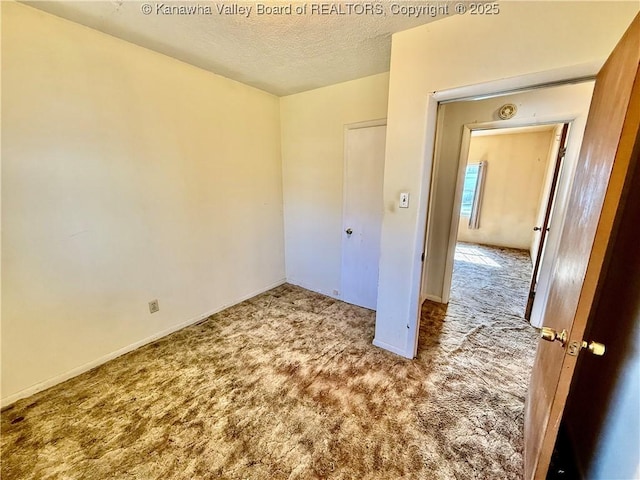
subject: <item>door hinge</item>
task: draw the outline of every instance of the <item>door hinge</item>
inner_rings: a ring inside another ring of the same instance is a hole
[[[563,159],[566,154],[567,148],[565,147],[561,147],[563,148],[560,148],[558,156]]]
[[[425,260],[425,255],[424,251],[421,255],[421,261],[424,262]]]

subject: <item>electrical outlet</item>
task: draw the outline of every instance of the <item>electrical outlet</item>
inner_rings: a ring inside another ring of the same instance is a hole
[[[150,313],[154,313],[159,311],[159,304],[157,299],[156,299],[149,302],[149,309]]]

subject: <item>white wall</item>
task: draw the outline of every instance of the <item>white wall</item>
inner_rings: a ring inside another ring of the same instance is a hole
[[[284,265],[279,115],[279,98],[84,27],[14,2],[2,2],[2,393],[3,403],[66,377],[126,349],[285,281]],[[158,298],[161,311],[150,316],[147,301]]]
[[[288,282],[334,297],[340,297],[341,279],[341,251],[343,211],[344,137],[345,125],[386,118],[389,74],[385,73],[281,98],[282,153],[285,217],[286,273]]]
[[[469,149],[468,163],[487,162],[480,214],[479,229],[470,229],[468,225],[469,217],[459,217],[458,241],[519,249],[530,249],[545,175],[549,161],[549,152],[553,135],[553,130],[540,132],[531,132],[482,136],[472,136]]]
[[[383,224],[378,304],[376,326],[376,344],[410,357],[413,353],[418,305],[421,266],[420,257],[424,228],[423,220],[429,192],[421,188],[429,174],[429,166],[425,160],[431,155],[432,137],[426,133],[433,131],[435,120],[433,111],[426,115],[430,92],[542,72],[590,62],[603,62],[638,11],[638,4],[630,2],[501,2],[501,14],[489,17],[466,15],[448,18],[393,35],[390,78],[384,197],[386,209]],[[410,208],[401,210],[396,208],[398,194],[402,191],[410,191],[413,200]]]

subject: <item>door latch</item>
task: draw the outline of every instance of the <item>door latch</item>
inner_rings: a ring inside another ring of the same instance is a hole
[[[568,353],[573,356],[577,356],[577,355],[581,349],[586,349],[594,355],[599,356],[603,356],[606,350],[605,345],[594,341],[589,342],[585,341],[579,342],[575,341],[570,343],[568,350]]]

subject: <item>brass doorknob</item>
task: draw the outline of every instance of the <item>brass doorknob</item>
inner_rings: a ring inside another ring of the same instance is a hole
[[[586,349],[594,355],[599,356],[603,356],[605,352],[606,348],[603,344],[596,342],[592,341],[588,343],[585,341],[583,341],[581,346]]]
[[[542,327],[541,332],[541,339],[552,342],[554,341],[558,341],[564,346],[567,340],[568,331],[564,330],[558,333],[555,329],[548,327]]]
[[[348,228],[344,231],[348,234],[346,235],[351,235],[353,232],[351,228]]]

